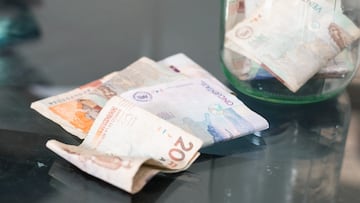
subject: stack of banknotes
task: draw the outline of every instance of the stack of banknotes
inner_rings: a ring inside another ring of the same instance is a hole
[[[261,116],[250,109],[242,102],[233,95],[231,91],[208,72],[193,61],[184,54],[176,54],[156,63],[148,58],[141,58],[120,71],[111,73],[99,79],[67,92],[31,103],[31,107],[47,118],[55,122],[72,134],[84,140],[79,146],[69,145],[53,140],[49,140],[46,145],[50,149],[82,170],[130,193],[135,193],[141,190],[150,179],[159,172],[177,172],[187,169],[198,157],[200,148],[218,142],[232,139],[268,128],[268,122]]]
[[[277,79],[293,92],[297,92],[309,79],[316,75],[323,77],[332,77],[341,76],[353,70],[355,66],[351,50],[352,43],[360,37],[360,29],[347,16],[343,14],[341,1],[334,0],[227,0],[226,25],[225,23],[224,59],[225,63],[232,73],[242,80],[262,79],[273,77]]]

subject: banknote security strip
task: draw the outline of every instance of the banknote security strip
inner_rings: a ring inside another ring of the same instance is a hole
[[[228,67],[232,67],[231,70],[241,80],[261,79],[269,77],[275,77],[293,92],[295,92],[305,84],[309,79],[315,75],[322,77],[341,77],[345,74],[352,71],[354,67],[351,60],[347,61],[349,54],[341,52],[346,49],[356,40],[360,37],[360,29],[346,16],[342,12],[341,5],[341,1],[321,0],[304,1],[302,0],[281,0],[263,1],[257,0],[251,1],[245,0],[245,14],[240,14],[236,12],[231,12],[226,16],[229,21],[226,21],[226,39],[224,43],[224,60]],[[246,15],[244,19],[240,22],[242,15]],[[246,59],[251,60],[248,63]]]
[[[139,192],[153,176],[160,172],[172,173],[186,170],[198,157],[200,148],[218,142],[232,139],[268,128],[269,124],[263,117],[251,110],[243,103],[231,94],[230,90],[204,69],[183,54],[176,54],[157,63],[147,58],[141,58],[123,70],[111,73],[99,79],[71,91],[34,102],[31,107],[46,117],[60,125],[74,135],[84,140],[79,146],[69,145],[51,139],[45,145],[51,150],[85,172],[128,192],[133,194]]]

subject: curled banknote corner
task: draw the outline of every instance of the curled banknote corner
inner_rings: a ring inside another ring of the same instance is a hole
[[[196,159],[199,155],[198,151],[202,145],[202,141],[198,138],[162,119],[138,107],[126,100],[116,96],[109,100],[99,115],[91,129],[88,136],[84,140],[82,144],[78,146],[64,144],[55,140],[49,140],[45,145],[51,150],[83,171],[128,192],[133,194],[139,192],[153,176],[160,172],[172,173],[186,170]]]
[[[286,0],[275,0],[273,1],[265,1],[253,12],[242,21],[235,25],[231,30],[226,33],[226,42],[225,47],[258,63],[293,92],[297,92],[307,81],[315,75],[343,50],[348,47],[356,40],[360,37],[360,29],[346,16],[342,12],[338,2],[334,10],[334,1],[320,0],[307,1],[297,0],[290,1]]]
[[[141,166],[148,160],[143,158],[130,157],[120,157],[106,154],[82,147],[64,144],[55,140],[49,140],[46,144],[47,148],[48,148],[83,171],[89,174],[126,191],[130,193],[136,193],[144,186],[149,179],[159,172],[157,168],[149,169],[145,166]]]

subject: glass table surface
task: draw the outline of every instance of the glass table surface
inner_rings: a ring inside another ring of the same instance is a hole
[[[30,108],[31,102],[49,95],[76,87],[113,71],[123,68],[136,59],[145,56],[158,60],[179,52],[184,53],[205,68],[221,81],[227,84],[220,67],[219,49],[219,30],[220,1],[198,1],[120,0],[89,1],[77,0],[72,2],[23,0],[13,1],[0,0],[0,185],[0,202],[158,202],[224,202],[228,203],[237,202],[360,202],[360,177],[359,134],[360,112],[356,88],[328,101],[305,105],[282,105],[260,102],[236,92],[238,98],[269,121],[270,129],[201,149],[202,154],[189,169],[181,173],[156,175],[139,193],[132,195],[84,173],[49,150],[45,146],[46,140],[55,139],[70,144],[79,144],[81,141]]]

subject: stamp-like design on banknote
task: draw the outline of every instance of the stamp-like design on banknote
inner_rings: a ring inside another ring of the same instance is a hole
[[[143,91],[137,91],[139,92],[135,92],[133,95],[133,97],[136,101],[143,102],[147,102],[152,100],[152,96],[149,92]]]
[[[253,31],[251,27],[249,26],[243,26],[239,28],[238,28],[236,32],[236,37],[240,39],[246,39],[250,38],[253,34]]]

